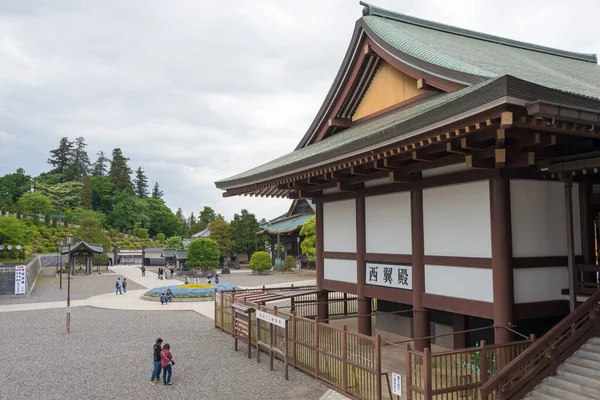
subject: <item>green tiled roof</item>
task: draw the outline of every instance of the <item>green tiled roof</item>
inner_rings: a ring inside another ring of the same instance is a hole
[[[582,54],[554,49],[492,36],[419,19],[378,9],[372,8],[371,15],[364,16],[363,20],[375,35],[394,48],[427,63],[457,71],[491,78],[505,75],[509,75],[551,88],[596,98],[600,98],[600,66],[596,65],[596,55]]]
[[[170,248],[164,248],[161,252],[161,257],[166,258],[170,258],[175,257],[175,255],[176,249]]]
[[[104,253],[102,245],[88,243],[82,240],[77,241],[79,242],[74,243],[71,247],[71,252],[82,250],[86,250],[92,253],[100,254]],[[59,249],[61,254],[68,254],[69,250],[69,246],[63,246]]]
[[[314,215],[312,214],[299,214],[289,217],[275,220],[271,221],[271,223],[264,226],[264,231],[271,234],[284,233],[288,233],[301,228],[304,223]]]
[[[185,250],[176,250],[175,253],[175,258],[178,260],[187,260],[187,251]]]

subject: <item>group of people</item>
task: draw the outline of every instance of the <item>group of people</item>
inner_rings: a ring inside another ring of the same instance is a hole
[[[154,366],[151,378],[151,384],[154,385],[161,381],[160,375],[162,370],[163,376],[162,380],[165,385],[172,385],[173,383],[171,379],[172,373],[172,366],[175,365],[172,354],[170,350],[170,345],[167,343],[163,345],[163,340],[158,337],[154,346],[153,353]]]
[[[166,280],[173,279],[173,277],[175,272],[175,268],[174,267],[166,268],[159,267],[157,273],[158,279],[168,279]],[[145,274],[145,272],[142,273]]]
[[[172,301],[172,299],[174,296],[171,290],[172,289],[167,289],[166,293],[162,293],[160,298],[161,304],[165,304]]]
[[[213,279],[212,275],[209,274],[207,277],[207,283],[210,284],[212,283],[212,279]],[[215,284],[219,284],[219,278],[218,274],[215,274],[214,281],[215,279]]]
[[[127,281],[125,277],[122,282],[120,279],[121,278],[118,278],[115,285],[116,289],[116,295],[126,293],[127,287]]]

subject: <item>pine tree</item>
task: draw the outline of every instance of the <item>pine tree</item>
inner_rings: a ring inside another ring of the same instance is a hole
[[[49,173],[58,174],[65,175],[70,165],[74,143],[69,141],[67,137],[60,138],[60,140],[58,148],[50,151],[51,157],[46,161],[54,167]]]
[[[164,193],[159,187],[159,183],[157,182],[155,182],[152,192],[152,198],[161,199],[163,198]]]
[[[75,139],[74,149],[72,151],[71,161],[66,173],[69,180],[81,181],[83,177],[87,175],[90,167],[90,160],[86,150],[85,149],[87,146],[83,137],[79,137]]]
[[[187,232],[189,228],[188,221],[184,215],[183,216],[183,212],[181,208],[178,208],[177,213],[176,211],[176,216],[181,222],[182,227],[182,231],[184,234],[187,233]]]
[[[135,192],[138,197],[143,198],[148,197],[148,180],[140,166],[136,171],[136,177],[134,180],[135,188]]]
[[[81,202],[83,207],[87,209],[92,209],[93,203],[93,183],[92,179],[90,175],[86,175],[82,181],[83,184],[81,194],[82,197]]]
[[[131,175],[132,171],[127,163],[129,159],[123,156],[121,148],[115,148],[112,153],[112,158],[108,175],[111,181],[115,186],[118,190],[125,191],[133,192],[133,186],[131,180]]]
[[[105,156],[103,151],[99,151],[97,154],[98,157],[92,168],[92,175],[95,176],[105,176],[107,173],[107,165],[110,161]]]

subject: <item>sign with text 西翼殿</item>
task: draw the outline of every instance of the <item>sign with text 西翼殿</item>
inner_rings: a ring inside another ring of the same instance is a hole
[[[365,284],[398,289],[412,290],[412,266],[407,264],[397,264],[375,263],[367,262],[365,266],[366,267]]]
[[[25,294],[26,292],[26,266],[24,265],[17,265],[19,266],[15,266],[15,294]]]
[[[270,314],[260,310],[256,310],[256,318],[257,318],[278,326],[282,328],[286,328],[286,319]]]

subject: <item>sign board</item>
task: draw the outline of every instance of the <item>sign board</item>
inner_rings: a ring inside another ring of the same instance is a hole
[[[412,290],[412,266],[408,264],[397,264],[375,263],[366,263],[365,268],[366,266],[365,284],[408,290]]]
[[[402,396],[402,377],[401,375],[396,373],[392,373],[392,393],[395,395]]]
[[[256,316],[257,318],[278,326],[282,328],[286,328],[286,319],[269,314],[263,311],[257,310],[256,311]]]
[[[15,294],[25,294],[26,292],[26,266],[24,265],[17,265],[19,266],[15,266]]]
[[[220,303],[220,296],[221,298],[220,292],[216,292],[215,295],[215,302]]]

